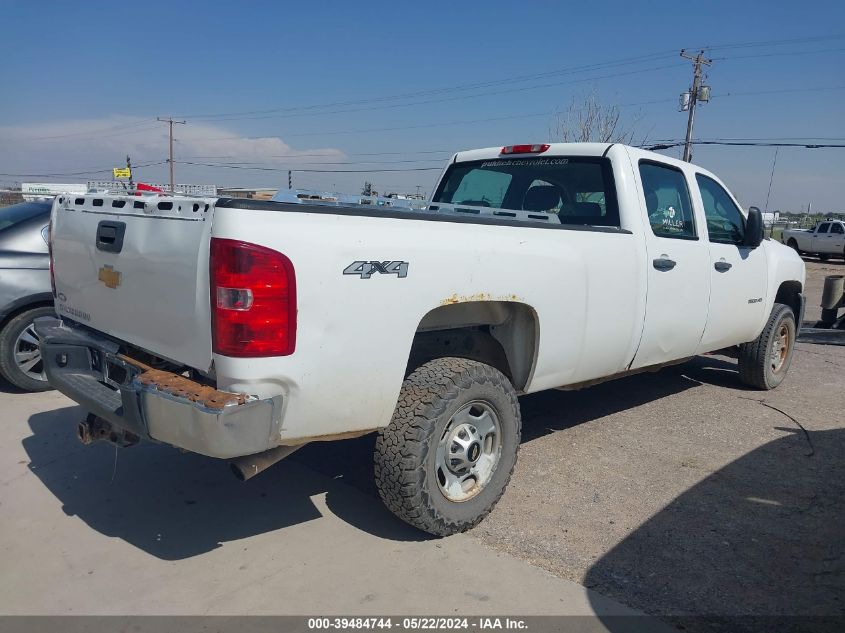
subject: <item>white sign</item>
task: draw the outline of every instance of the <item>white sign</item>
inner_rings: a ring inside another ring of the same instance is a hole
[[[78,183],[73,184],[49,183],[22,183],[21,192],[25,200],[29,201],[47,198],[51,198],[59,194],[85,194],[87,190],[87,185]]]

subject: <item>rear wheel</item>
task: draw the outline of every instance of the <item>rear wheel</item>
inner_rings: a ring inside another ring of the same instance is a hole
[[[521,431],[521,418],[516,394],[509,380],[498,370],[479,362],[450,357],[433,360],[421,366],[406,379],[391,423],[379,433],[375,449],[375,480],[384,504],[401,519],[428,533],[442,536],[465,531],[479,523],[493,508],[503,493],[515,466]]]
[[[739,377],[745,384],[764,390],[769,390],[778,386],[783,380],[791,363],[797,331],[794,313],[788,305],[776,303],[766,325],[758,338],[751,342],[740,345],[739,358]]]
[[[46,377],[39,347],[39,342],[34,326],[35,319],[47,316],[55,316],[54,308],[45,306],[27,310],[12,318],[0,332],[0,374],[16,387],[28,391],[42,391],[51,389]]]
[[[818,259],[823,262],[824,262],[828,261],[829,257],[829,255],[827,254],[818,254]]]
[[[801,253],[796,240],[794,238],[790,238],[787,243],[787,247],[788,246],[793,249],[800,255]]]

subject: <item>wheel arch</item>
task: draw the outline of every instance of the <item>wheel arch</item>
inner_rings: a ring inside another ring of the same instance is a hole
[[[38,293],[15,301],[8,305],[0,317],[0,331],[4,328],[8,322],[23,312],[34,308],[45,307],[54,307],[54,299],[51,293],[48,292],[44,293]]]
[[[776,292],[774,302],[784,304],[791,308],[795,317],[796,325],[800,327],[800,321],[803,311],[803,287],[800,281],[794,280],[788,280],[781,283]]]
[[[537,314],[533,307],[520,301],[490,301],[457,302],[439,306],[431,310],[423,316],[417,327],[409,354],[406,375],[424,363],[439,357],[458,357],[485,363],[494,367],[507,376],[517,391],[523,391],[529,383],[535,366],[539,341],[539,326]]]

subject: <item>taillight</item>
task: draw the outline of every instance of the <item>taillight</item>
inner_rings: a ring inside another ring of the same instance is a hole
[[[520,145],[504,146],[500,153],[505,155],[512,154],[541,153],[546,151],[550,148],[550,144],[534,144],[532,145],[526,144]]]
[[[57,296],[54,269],[54,265],[52,241],[52,218],[47,227],[47,242],[49,258],[49,269],[51,285],[52,294],[55,299]]]
[[[296,293],[295,272],[291,261],[282,253],[254,244],[233,240],[212,238],[210,252],[210,278],[213,352],[234,357],[261,357],[290,355],[294,352],[296,337]]]

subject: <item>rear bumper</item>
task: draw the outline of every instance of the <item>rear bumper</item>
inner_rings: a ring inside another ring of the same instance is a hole
[[[281,396],[265,399],[218,391],[177,375],[152,369],[121,354],[117,343],[60,319],[44,318],[36,320],[36,330],[40,338],[42,357],[47,377],[51,385],[112,425],[146,439],[151,439],[204,455],[221,458],[229,458],[261,452],[278,445],[283,403]]]

